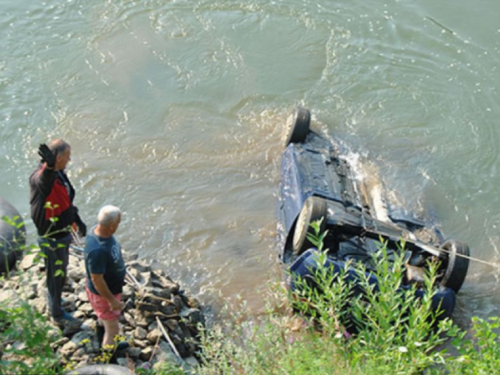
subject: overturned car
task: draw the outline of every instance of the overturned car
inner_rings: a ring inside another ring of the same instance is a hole
[[[319,220],[321,232],[328,231],[323,241],[327,252],[327,263],[336,272],[356,262],[364,263],[368,274],[373,268],[373,256],[380,248],[380,240],[384,239],[389,257],[397,255],[404,258],[405,275],[401,288],[415,288],[416,295],[422,295],[422,282],[430,260],[438,261],[439,267],[437,271],[438,290],[433,297],[433,306],[440,309],[440,318],[450,317],[455,305],[455,296],[459,291],[466,277],[469,264],[469,249],[467,245],[455,240],[445,240],[438,227],[401,210],[389,210],[384,220],[377,219],[376,210],[361,181],[355,177],[352,167],[341,154],[339,145],[334,141],[310,128],[311,115],[309,110],[298,107],[288,118],[284,152],[282,158],[280,192],[278,211],[278,231],[281,260],[291,272],[290,285],[291,290],[297,287],[294,281],[297,277],[312,278],[317,267],[318,254],[308,237],[312,223]],[[370,282],[376,286],[378,279],[370,274]],[[404,239],[405,247],[399,246]]]

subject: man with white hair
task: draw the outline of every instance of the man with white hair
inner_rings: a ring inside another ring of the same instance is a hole
[[[123,305],[121,301],[121,295],[126,271],[120,245],[114,236],[121,220],[121,212],[119,208],[111,205],[107,205],[101,208],[97,216],[98,224],[87,233],[85,249],[85,263],[87,279],[86,288],[88,298],[98,318],[98,333],[104,326],[104,332],[102,343],[103,348],[115,345],[114,339],[119,332],[119,319]],[[122,343],[119,348],[124,347],[126,343]]]

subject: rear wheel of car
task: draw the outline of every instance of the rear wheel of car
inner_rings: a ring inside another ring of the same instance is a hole
[[[323,233],[326,227],[327,204],[325,200],[314,196],[308,198],[305,202],[297,220],[293,237],[293,253],[296,255],[300,255],[306,250],[314,246],[307,238],[307,233],[314,233],[310,225],[315,221],[322,219],[320,227],[320,233]]]
[[[469,264],[469,259],[462,256],[461,255],[468,257],[470,253],[469,247],[465,244],[461,242],[453,240],[449,240],[441,247],[448,252],[448,260],[445,273],[441,283],[442,285],[451,288],[456,294],[459,291],[466,277]]]
[[[309,110],[301,107],[297,107],[289,116],[286,122],[286,127],[285,148],[291,143],[300,143],[304,141],[309,131],[310,121],[311,116]]]

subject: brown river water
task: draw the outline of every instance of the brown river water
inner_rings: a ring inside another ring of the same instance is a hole
[[[403,1],[253,0],[243,2],[227,0],[163,1],[54,1],[0,0],[0,171],[0,194],[28,218],[28,175],[37,163],[36,146],[58,136],[72,144],[73,159],[67,170],[77,190],[76,204],[86,222],[91,225],[100,206],[114,203],[125,212],[118,237],[126,250],[157,261],[186,288],[209,304],[240,296],[257,312],[262,308],[260,287],[277,278],[276,212],[284,118],[297,103],[312,109],[314,123],[326,133],[348,145],[361,174],[379,192],[433,218],[447,236],[469,243],[473,256],[492,263],[497,267],[472,262],[457,304],[456,318],[465,321],[472,315],[493,316],[500,315],[499,270],[500,180],[499,163],[500,9],[499,1],[438,3],[428,0],[416,3]],[[34,227],[27,218],[30,241],[35,241]]]

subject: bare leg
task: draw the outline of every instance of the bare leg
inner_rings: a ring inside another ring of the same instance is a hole
[[[107,320],[102,320],[103,325],[105,329],[104,338],[103,337],[102,348],[106,348],[107,345],[112,345],[113,347],[115,343],[114,340],[115,336],[119,334],[119,320],[115,320],[111,321]]]

